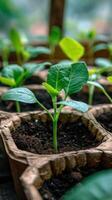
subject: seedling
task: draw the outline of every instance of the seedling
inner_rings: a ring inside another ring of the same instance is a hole
[[[102,85],[95,81],[98,81],[101,77],[102,73],[107,72],[107,68],[103,67],[104,68],[99,68],[95,67],[91,69],[89,69],[89,79],[90,83],[92,80],[92,84],[88,84],[89,90],[88,104],[91,105],[93,104],[93,100],[95,89],[95,87],[99,88],[107,97],[109,100],[110,102],[111,100],[111,98],[106,91]]]
[[[52,56],[54,54],[56,46],[57,46],[61,38],[61,31],[59,27],[57,26],[53,26],[51,29],[51,31],[49,35],[49,45],[51,50]]]
[[[43,83],[43,86],[47,91],[51,97],[53,106],[53,113],[50,112],[35,96],[29,89],[21,87],[12,89],[3,94],[2,99],[5,100],[12,100],[20,102],[31,103],[35,103],[39,104],[40,107],[47,112],[52,122],[53,126],[53,147],[56,153],[58,150],[57,132],[58,126],[58,122],[60,114],[64,106],[70,106],[75,109],[82,112],[86,112],[88,109],[88,105],[82,102],[81,102],[70,100],[68,102],[67,97],[71,94],[79,92],[86,83],[87,83],[88,79],[88,73],[86,65],[84,62],[76,62],[78,63],[68,64],[58,64],[51,66],[51,67],[48,72],[47,81]],[[57,102],[57,99],[58,95],[63,91],[64,93],[63,101]]]
[[[27,79],[33,75],[35,73],[33,72],[38,72],[44,68],[46,64],[47,65],[50,65],[50,63],[46,63],[48,62],[39,64],[31,63],[27,63],[22,67],[18,65],[14,64],[12,65],[8,65],[8,66],[3,68],[0,75],[0,81],[1,83],[9,86],[13,88],[22,86],[26,80]],[[20,106],[18,102],[16,102],[16,106],[17,112],[20,112]]]
[[[49,54],[51,53],[50,49],[49,49],[45,47],[41,47],[25,46],[25,45],[22,40],[21,34],[14,28],[12,29],[11,30],[9,34],[9,37],[13,47],[16,53],[17,61],[19,65],[22,65],[31,58],[34,58],[41,54]]]

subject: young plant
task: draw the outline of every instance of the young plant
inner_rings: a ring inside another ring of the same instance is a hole
[[[51,50],[51,54],[53,55],[55,51],[55,49],[59,42],[61,38],[61,31],[59,27],[57,26],[53,26],[51,29],[51,31],[49,35],[49,45]]]
[[[95,89],[95,87],[99,88],[107,97],[109,100],[109,102],[111,98],[106,91],[102,85],[95,81],[98,81],[101,77],[102,73],[107,72],[107,68],[103,67],[105,68],[99,68],[95,67],[91,69],[89,69],[89,83],[92,81],[92,84],[89,84],[88,83],[89,91],[88,104],[91,105],[93,104],[93,100]]]
[[[58,126],[58,122],[60,114],[64,106],[70,106],[77,110],[82,112],[86,112],[88,109],[88,105],[82,102],[81,102],[70,100],[68,102],[67,97],[72,94],[79,92],[86,83],[87,83],[88,79],[88,73],[86,65],[84,62],[76,62],[78,63],[68,64],[58,64],[51,66],[51,67],[48,72],[47,81],[43,83],[44,88],[45,88],[51,97],[53,106],[53,113],[50,112],[35,96],[29,89],[20,87],[12,89],[3,94],[2,99],[5,100],[11,100],[23,102],[28,103],[36,103],[40,105],[40,107],[44,109],[48,114],[52,122],[53,126],[53,147],[56,153],[58,150],[57,132]],[[64,91],[64,96],[62,101],[58,102],[57,103],[57,99],[58,95],[63,91]]]
[[[31,58],[34,58],[40,55],[41,54],[50,54],[51,52],[49,48],[38,46],[39,47],[28,46],[30,45],[25,46],[25,43],[24,45],[23,40],[20,33],[14,28],[10,30],[9,37],[13,47],[16,53],[17,61],[19,65],[22,65]]]
[[[3,68],[0,74],[0,81],[1,83],[9,86],[13,88],[22,86],[26,80],[27,79],[31,77],[34,73],[34,72],[38,72],[44,68],[45,66],[46,65],[51,64],[46,62],[46,63],[37,64],[33,63],[27,63],[22,67],[18,65],[14,64],[13,65],[9,65]],[[16,102],[16,106],[17,112],[20,112],[20,106],[18,102]]]

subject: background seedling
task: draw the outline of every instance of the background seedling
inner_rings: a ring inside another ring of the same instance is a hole
[[[14,64],[13,65],[9,65],[3,68],[0,74],[0,81],[1,83],[9,86],[13,88],[16,87],[22,86],[26,80],[27,79],[32,76],[35,72],[39,72],[40,70],[45,69],[43,68],[47,65],[50,65],[50,63],[46,63],[48,62],[39,64],[31,63],[27,63],[22,67],[18,65]],[[16,106],[17,112],[20,112],[20,106],[18,102],[16,102]]]

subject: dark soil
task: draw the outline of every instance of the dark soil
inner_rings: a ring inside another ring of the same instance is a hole
[[[37,92],[34,92],[38,99],[46,108],[51,109],[52,107],[52,103],[50,95],[44,90],[37,90]],[[6,111],[9,112],[16,112],[15,102],[7,101],[1,101],[0,104],[0,110]],[[20,103],[21,109],[22,112],[31,111],[37,110],[41,110],[40,106],[37,104],[30,104]]]
[[[94,94],[93,101],[93,105],[104,104],[108,103],[109,105],[110,102],[104,94],[100,91],[96,90]],[[82,90],[81,92],[74,94],[70,96],[73,100],[82,101],[86,103],[88,103],[88,96],[89,98],[88,92],[85,92],[85,94]],[[112,97],[112,92],[109,92],[107,91],[110,96]]]
[[[82,181],[82,179],[83,179],[92,173],[93,173],[99,170],[97,169],[74,169],[70,171],[65,171],[60,175],[53,177],[49,180],[45,181],[45,182],[42,187],[39,191],[44,200],[58,200],[63,199],[62,197],[65,193],[66,192],[74,186]]]
[[[52,146],[52,127],[51,123],[45,123],[38,121],[28,121],[26,122],[22,122],[21,126],[16,129],[12,134],[12,136],[18,148],[24,150],[34,153],[43,154],[50,154],[54,153]],[[62,124],[60,121],[58,124],[58,128],[59,126],[58,133],[59,152],[63,152],[76,150],[92,148],[92,147],[96,147],[99,143],[92,135],[90,132],[80,120],[76,122],[67,122]]]
[[[38,76],[34,75],[33,76],[25,81],[24,85],[37,84],[42,84],[43,80]]]
[[[111,132],[112,132],[112,112],[106,112],[108,113],[104,113],[100,115],[97,117],[96,118],[99,123],[107,130]]]

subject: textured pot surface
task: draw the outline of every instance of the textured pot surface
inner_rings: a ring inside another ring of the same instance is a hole
[[[91,113],[87,113],[83,114],[73,111],[75,112],[67,111],[67,110],[62,112],[60,116],[60,120],[64,122],[69,121],[75,122],[76,121],[80,119],[81,119],[82,123],[89,129],[91,134],[95,137],[97,141],[100,141],[100,145],[91,149],[83,150],[69,152],[59,153],[61,154],[41,155],[32,153],[18,149],[12,137],[12,131],[17,129],[16,128],[20,126],[21,126],[22,121],[36,120],[40,120],[43,122],[49,122],[49,120],[48,116],[45,112],[41,112],[37,111],[28,113],[21,113],[17,115],[12,115],[10,119],[6,119],[2,121],[1,125],[0,130],[1,137],[3,141],[7,155],[8,156],[12,172],[12,174],[16,190],[16,191],[19,195],[19,198],[23,197],[23,193],[22,188],[19,181],[19,178],[28,165],[32,166],[36,159],[37,160],[40,167],[43,162],[51,160],[56,159],[56,163],[58,163],[59,163],[59,166],[56,164],[57,171],[60,171],[60,163],[60,159],[63,159],[63,157],[66,157],[68,165],[73,166],[75,165],[74,157],[78,157],[77,161],[80,166],[84,166],[87,161],[86,161],[88,158],[88,163],[93,166],[97,164],[100,160],[100,156],[106,151],[108,152],[112,147],[111,137],[97,122]],[[108,158],[107,161],[107,165],[111,164],[110,163],[110,161],[108,164]],[[95,152],[99,152],[98,154]]]

